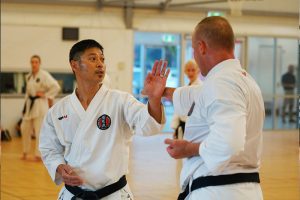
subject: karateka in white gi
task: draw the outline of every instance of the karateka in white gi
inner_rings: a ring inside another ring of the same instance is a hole
[[[161,132],[164,121],[161,99],[169,72],[166,68],[167,63],[162,61],[156,61],[151,74],[150,72],[145,81],[144,89],[149,95],[148,105],[144,105],[128,93],[110,89],[101,83],[105,75],[106,67],[104,60],[103,47],[97,42],[93,40],[82,40],[74,45],[70,51],[69,61],[77,81],[77,87],[72,94],[57,102],[49,111],[46,117],[42,128],[40,140],[40,149],[43,161],[53,181],[57,184],[65,183],[58,197],[63,200],[78,199],[93,200],[93,199],[114,200],[134,199],[124,176],[128,173],[129,147],[134,129],[136,134],[145,135],[151,135]]]
[[[186,86],[197,85],[202,85],[202,81],[199,78],[200,69],[194,59],[190,59],[192,60],[187,61],[184,66],[184,72],[187,77],[189,81],[188,85]],[[187,119],[187,113],[186,113],[183,115],[179,115],[175,113],[173,116],[170,127],[175,130],[174,131],[173,138],[178,139],[179,137],[181,140],[184,132],[186,119]]]
[[[178,140],[166,139],[164,143],[168,144],[167,151],[175,159],[184,158],[180,181],[182,192],[178,199],[195,200],[213,200],[217,199],[228,200],[253,200],[263,199],[261,188],[259,182],[259,171],[262,149],[262,133],[264,117],[264,104],[260,89],[254,80],[241,66],[239,60],[234,58],[234,36],[233,31],[228,21],[221,17],[207,17],[196,26],[192,36],[192,44],[194,51],[194,57],[205,79],[202,87],[181,88],[176,90],[166,89],[165,93],[169,98],[173,96],[173,100],[175,112],[189,115],[185,129],[184,140]]]
[[[39,140],[40,130],[44,117],[47,112],[49,108],[48,101],[53,101],[55,97],[60,91],[60,87],[58,83],[46,70],[40,69],[41,59],[39,55],[34,55],[30,58],[32,71],[26,76],[26,83],[25,102],[23,110],[23,116],[21,125],[21,129],[23,149],[23,154],[21,159],[27,159],[30,152],[31,146],[31,136],[34,132],[36,137],[35,154],[35,160],[40,161]]]

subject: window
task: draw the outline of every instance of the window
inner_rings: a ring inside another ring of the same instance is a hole
[[[29,72],[2,72],[1,75],[1,81],[0,90],[1,94],[24,94],[26,89],[26,83],[25,78],[27,73]],[[75,78],[73,74],[71,73],[50,73],[58,82],[61,87],[61,93],[65,94],[69,94],[73,92],[75,85]]]
[[[133,73],[132,92],[135,97],[142,102],[146,103],[147,99],[143,98],[141,95],[141,91],[143,88],[145,78],[148,72],[151,70],[155,60],[164,59],[168,61],[168,66],[171,71],[168,78],[167,82],[167,86],[172,87],[177,87],[180,85],[181,61],[180,62],[181,54],[181,50],[180,45],[181,39],[180,34],[159,33],[141,32],[136,32],[134,36],[134,64]],[[170,123],[172,119],[173,113],[173,107],[171,102],[164,101],[166,118],[166,125],[163,131],[166,132],[170,132],[174,131],[170,128]]]

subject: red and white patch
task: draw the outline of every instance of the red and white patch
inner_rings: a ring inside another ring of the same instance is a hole
[[[109,128],[111,124],[111,119],[108,115],[104,114],[98,118],[97,123],[97,127],[101,130],[105,130]]]

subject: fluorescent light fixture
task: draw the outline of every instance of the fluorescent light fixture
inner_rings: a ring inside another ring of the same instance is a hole
[[[213,16],[225,16],[225,13],[220,11],[208,11],[207,17],[208,15],[208,17]]]

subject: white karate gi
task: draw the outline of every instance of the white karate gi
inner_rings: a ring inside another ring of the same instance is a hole
[[[152,135],[161,131],[162,125],[158,123],[149,115],[147,106],[138,101],[131,95],[127,93],[110,89],[103,84],[85,111],[82,106],[75,93],[75,92],[56,103],[49,111],[46,117],[42,128],[40,140],[40,149],[43,161],[49,172],[52,179],[56,184],[60,184],[62,180],[56,172],[58,165],[66,163],[71,166],[80,177],[84,180],[84,184],[80,187],[83,189],[96,191],[119,180],[123,175],[128,173],[129,151],[129,147],[134,129],[136,134],[145,135]],[[106,200],[114,200],[129,199],[126,195],[131,193],[128,186],[104,198]],[[61,199],[67,200],[71,199],[73,195],[63,187],[60,194]]]
[[[187,113],[186,113],[182,115],[180,115],[174,114],[172,119],[170,127],[175,130],[177,129],[180,123],[180,121],[186,122],[187,117]],[[196,80],[192,82],[189,86],[196,85],[202,85],[202,81],[198,79],[196,79]]]
[[[25,99],[26,109],[22,119],[21,128],[23,147],[23,152],[28,154],[30,152],[31,142],[31,135],[34,131],[36,138],[36,142],[35,155],[38,156],[40,155],[38,142],[39,140],[40,130],[43,119],[49,107],[48,104],[48,99],[54,99],[60,90],[60,86],[57,82],[47,71],[40,69],[34,77],[30,72],[26,77],[26,90]],[[45,96],[44,98],[39,98],[35,100],[31,110],[30,109],[31,99],[30,101],[29,96],[36,96],[36,92],[44,92]]]
[[[173,96],[174,108],[175,112],[180,113],[186,113],[195,101],[195,105],[192,114],[188,118],[186,123],[184,139],[195,143],[200,142],[199,156],[184,159],[180,182],[182,190],[194,179],[202,176],[258,172],[260,163],[262,148],[262,132],[264,117],[264,105],[260,89],[252,78],[246,71],[242,69],[238,60],[230,59],[220,63],[209,72],[204,81],[203,87],[183,88],[176,89]],[[260,185],[256,183],[241,183],[229,185],[206,187],[194,191],[185,199],[192,200],[197,200],[202,199],[209,200],[213,199],[236,200],[251,200],[263,199]]]

